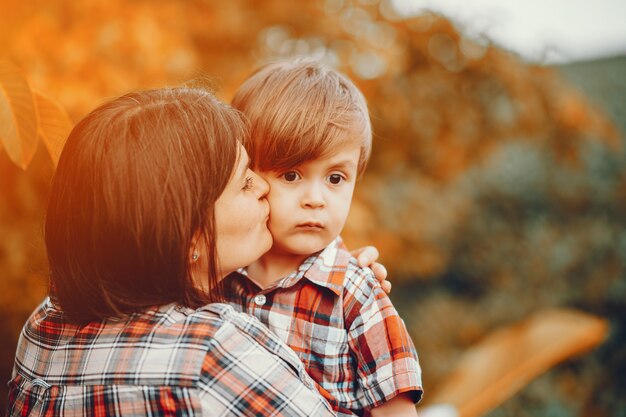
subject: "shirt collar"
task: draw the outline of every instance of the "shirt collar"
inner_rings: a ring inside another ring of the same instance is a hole
[[[322,287],[328,288],[338,296],[342,293],[345,275],[348,267],[351,256],[346,249],[341,238],[338,237],[320,252],[309,257],[300,265],[299,270],[285,279],[281,286],[287,287],[293,285],[302,278],[306,278],[311,282]]]
[[[280,280],[273,286],[264,291],[272,291],[278,288],[289,288],[304,278],[317,285],[329,289],[339,297],[343,290],[344,280],[351,256],[347,250],[342,240],[339,236],[321,251],[308,257],[299,267],[298,270]],[[250,276],[246,268],[240,268],[235,275],[243,276],[250,280]]]

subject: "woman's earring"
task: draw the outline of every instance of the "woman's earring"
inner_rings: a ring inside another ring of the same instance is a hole
[[[192,261],[195,262],[199,259],[199,254],[198,252],[194,252],[192,255]]]

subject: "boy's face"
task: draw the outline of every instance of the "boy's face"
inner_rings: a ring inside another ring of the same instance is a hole
[[[270,218],[268,225],[274,244],[273,249],[296,255],[309,255],[321,250],[339,235],[347,218],[356,181],[360,149],[358,144],[350,144],[338,149],[334,154],[327,158],[314,160],[304,163],[293,169],[286,171],[274,171],[258,172],[270,185],[270,192],[267,197],[270,205]]]

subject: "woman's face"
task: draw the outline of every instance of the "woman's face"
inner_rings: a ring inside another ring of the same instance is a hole
[[[262,256],[272,245],[272,238],[267,226],[269,215],[269,205],[266,199],[269,188],[269,184],[249,168],[249,158],[244,148],[240,147],[238,162],[233,174],[226,187],[215,204],[215,231],[216,235],[218,264],[220,269],[217,274],[221,278],[241,267],[247,266]]]

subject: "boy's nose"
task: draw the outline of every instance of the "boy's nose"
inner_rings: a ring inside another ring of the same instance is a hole
[[[301,201],[302,207],[307,208],[323,208],[325,205],[325,201],[320,187],[313,183],[307,190]]]
[[[303,200],[303,205],[304,207],[313,208],[322,208],[325,206],[325,202],[323,200],[317,199],[307,199]]]

